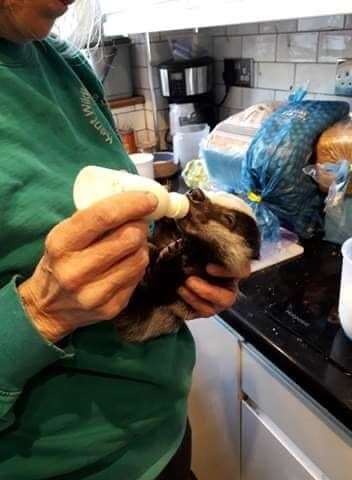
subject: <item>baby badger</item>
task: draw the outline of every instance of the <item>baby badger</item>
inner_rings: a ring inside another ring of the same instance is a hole
[[[224,279],[215,279],[206,274],[206,267],[208,263],[220,264],[233,273],[235,278],[246,265],[249,260],[259,258],[260,248],[260,234],[253,214],[249,206],[239,198],[225,193],[219,194],[209,193],[207,197],[201,189],[194,189],[187,194],[190,201],[190,211],[184,219],[176,221],[165,219],[156,222],[154,232],[150,240],[150,264],[143,280],[134,293],[127,308],[115,321],[119,337],[127,341],[140,342],[166,334],[176,332],[186,320],[194,318],[194,312],[177,294],[178,289],[190,275],[196,275],[217,283],[224,283]]]

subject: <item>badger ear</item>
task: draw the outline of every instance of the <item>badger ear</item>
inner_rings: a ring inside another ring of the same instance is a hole
[[[248,243],[252,251],[252,259],[257,260],[261,259],[260,258],[261,242],[261,235],[257,224],[253,218],[249,217],[249,222],[248,226],[249,230],[249,234],[247,238]]]
[[[242,212],[237,212],[237,218],[238,220],[235,229],[246,241],[252,252],[252,259],[260,259],[261,237],[259,229],[257,224],[255,220],[250,216]]]

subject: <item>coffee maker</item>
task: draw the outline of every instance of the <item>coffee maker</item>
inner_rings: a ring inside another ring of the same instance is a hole
[[[190,125],[207,123],[212,129],[215,125],[216,121],[216,111],[212,92],[213,86],[213,78],[214,62],[211,57],[202,57],[200,58],[183,61],[170,60],[161,64],[158,66],[160,77],[161,89],[161,93],[169,102],[170,129],[167,135],[166,143],[171,146],[173,137],[177,132],[179,127]]]

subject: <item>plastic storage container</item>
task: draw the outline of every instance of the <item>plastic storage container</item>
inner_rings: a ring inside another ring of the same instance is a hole
[[[132,161],[136,167],[138,174],[144,177],[145,177],[153,179],[154,177],[154,165],[153,163],[154,159],[154,155],[150,153],[134,153],[136,154],[131,154],[130,157]]]
[[[342,248],[343,260],[343,264],[341,286],[340,294],[339,311],[340,318],[342,327],[348,337],[352,340],[352,238],[351,238],[345,242]]]
[[[209,135],[210,129],[209,125],[205,124],[201,124],[197,125],[189,125],[184,127],[180,127],[178,132],[175,135],[173,139],[174,153],[174,159],[177,164],[179,161],[183,169],[190,160],[199,158],[200,148],[201,142]]]

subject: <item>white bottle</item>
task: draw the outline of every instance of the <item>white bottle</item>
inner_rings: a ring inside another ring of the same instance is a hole
[[[170,193],[162,185],[151,179],[134,175],[122,170],[115,170],[94,166],[89,166],[82,169],[79,173],[75,181],[73,195],[75,207],[79,210],[87,208],[98,201],[119,193],[130,191],[148,192],[152,193],[157,197],[159,202],[155,211],[145,219],[152,221],[165,217],[177,219],[183,218],[188,214],[190,206],[188,198],[184,195],[176,193]]]
[[[352,238],[351,238],[345,242],[342,248],[343,260],[343,264],[341,281],[341,285],[339,305],[339,314],[341,322],[342,327],[345,333],[350,340],[352,340]]]

